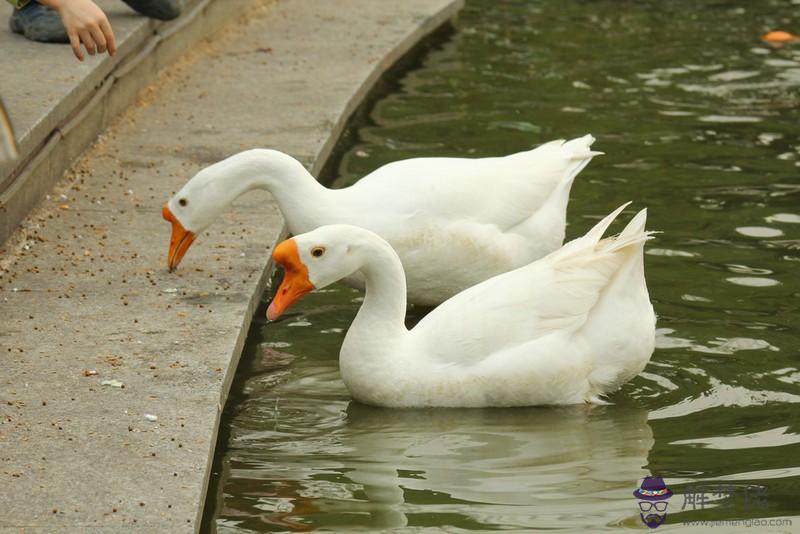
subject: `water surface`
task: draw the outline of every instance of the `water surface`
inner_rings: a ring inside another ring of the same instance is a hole
[[[413,156],[487,156],[511,153],[551,139],[592,133],[605,156],[596,159],[576,180],[569,209],[568,237],[576,237],[625,200],[635,201],[626,214],[648,206],[650,228],[665,232],[647,246],[646,273],[658,320],[658,348],[644,373],[611,397],[612,406],[491,410],[380,410],[352,403],[337,373],[338,348],[359,304],[360,294],[341,285],[311,295],[283,321],[269,325],[257,316],[226,416],[206,525],[223,533],[326,529],[374,531],[424,528],[449,532],[546,529],[573,531],[643,528],[632,492],[648,474],[663,476],[674,493],[663,530],[697,519],[791,518],[800,530],[800,335],[800,46],[768,47],[757,36],[770,29],[800,30],[800,6],[791,1],[518,1],[468,0],[454,36],[424,56],[422,65],[402,77],[396,90],[378,102],[341,161],[338,185],[348,184],[386,162]]]

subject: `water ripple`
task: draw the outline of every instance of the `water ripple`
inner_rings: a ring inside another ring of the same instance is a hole
[[[789,426],[781,427],[759,432],[727,436],[718,436],[674,441],[669,444],[674,445],[699,445],[706,448],[722,450],[732,450],[769,447],[779,447],[796,443],[800,443],[800,434],[795,434],[787,431]]]

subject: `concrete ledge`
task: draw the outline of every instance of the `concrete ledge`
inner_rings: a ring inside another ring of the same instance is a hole
[[[28,216],[0,253],[0,353],[3,357],[0,398],[0,532],[190,532],[199,529],[220,417],[252,316],[268,278],[270,249],[283,232],[283,222],[268,193],[247,195],[194,245],[175,274],[165,272],[169,225],[159,218],[163,201],[201,167],[247,147],[270,146],[294,155],[318,174],[349,117],[381,74],[421,39],[446,22],[460,6],[460,0],[407,0],[393,4],[368,0],[251,0],[248,15],[179,59],[139,95],[137,106],[123,113],[71,169],[50,195]],[[116,83],[106,94],[122,108],[127,97]],[[116,379],[124,388],[101,384]]]
[[[0,72],[4,72],[0,92],[8,108],[20,149],[20,159],[0,165],[0,244],[8,238],[23,218],[62,176],[69,166],[118,115],[132,104],[135,96],[164,66],[170,63],[193,43],[220,27],[250,4],[250,0],[189,0],[181,17],[169,22],[154,21],[138,15],[118,0],[97,0],[111,20],[118,43],[118,55],[113,59],[106,55],[90,57],[81,64],[73,57],[69,46],[33,43],[11,32],[4,23],[0,32]]]

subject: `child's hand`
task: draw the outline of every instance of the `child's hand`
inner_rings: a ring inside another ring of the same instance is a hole
[[[111,57],[116,54],[116,47],[114,35],[110,24],[105,14],[92,0],[38,0],[43,4],[56,10],[60,17],[68,35],[73,52],[79,60],[83,62],[84,56],[81,47],[81,42],[89,55],[108,52]]]

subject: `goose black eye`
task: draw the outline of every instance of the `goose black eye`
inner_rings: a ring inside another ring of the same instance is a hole
[[[311,255],[316,258],[320,257],[324,254],[326,249],[323,247],[314,247],[311,251]]]
[[[188,200],[185,198],[180,198],[178,202],[180,206],[185,206],[188,204]]]

